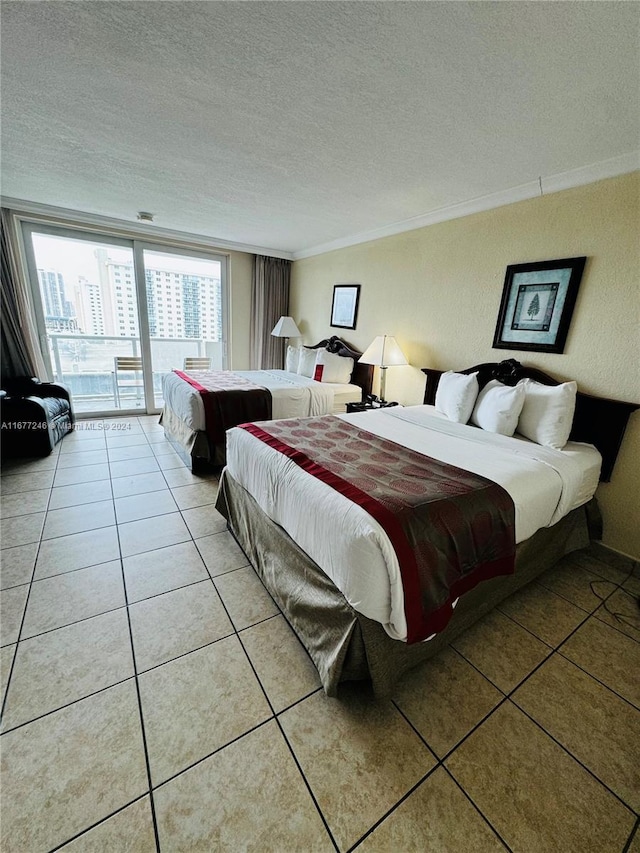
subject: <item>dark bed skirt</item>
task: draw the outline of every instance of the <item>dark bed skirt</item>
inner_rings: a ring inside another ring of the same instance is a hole
[[[227,519],[229,528],[310,655],[318,670],[324,689],[329,696],[335,696],[340,681],[370,679],[376,698],[390,697],[397,681],[404,672],[431,657],[504,599],[551,567],[566,554],[589,545],[590,536],[597,538],[600,515],[595,501],[570,513],[551,528],[543,528],[528,540],[517,546],[515,574],[486,581],[460,598],[452,618],[444,631],[428,642],[409,645],[389,637],[380,624],[356,612],[333,583],[280,526],[266,516],[249,493],[234,480],[225,469],[221,478],[216,507]]]

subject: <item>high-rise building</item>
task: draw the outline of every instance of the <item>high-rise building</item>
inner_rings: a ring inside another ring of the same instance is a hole
[[[76,290],[76,304],[78,308],[80,331],[88,335],[105,335],[105,319],[102,298],[102,288],[97,284],[89,281],[81,275],[78,279]]]
[[[146,287],[150,334],[152,337],[167,338],[187,338],[216,342],[222,339],[221,281],[216,277],[176,272],[160,268],[148,268],[146,270]]]
[[[113,334],[121,336],[138,337],[139,331],[133,264],[116,263],[107,257],[104,267],[108,281],[108,287],[111,295],[113,326]]]
[[[48,330],[57,332],[72,331],[77,331],[77,322],[75,318],[75,310],[73,305],[66,297],[64,277],[59,271],[38,269],[37,274],[44,303],[45,325]]]

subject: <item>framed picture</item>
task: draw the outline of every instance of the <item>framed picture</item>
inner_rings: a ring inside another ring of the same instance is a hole
[[[493,344],[493,348],[559,353],[563,352],[585,264],[586,256],[507,266],[505,281]]]
[[[330,326],[338,328],[351,329],[356,328],[360,289],[360,284],[339,284],[334,286],[333,293],[333,297]]]

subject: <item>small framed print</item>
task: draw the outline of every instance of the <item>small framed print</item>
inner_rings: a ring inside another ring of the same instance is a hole
[[[334,286],[330,326],[338,328],[351,329],[356,328],[360,289],[360,284],[339,284]]]
[[[585,264],[586,257],[573,258],[507,266],[503,293],[493,343],[493,348],[559,353],[563,352]]]

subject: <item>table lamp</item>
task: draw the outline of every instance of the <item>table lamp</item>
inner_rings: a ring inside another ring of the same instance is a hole
[[[389,366],[407,365],[408,363],[402,351],[393,336],[383,335],[376,337],[360,358],[359,362],[370,364],[380,367],[381,371],[380,386],[380,392],[381,402],[385,402],[386,376],[386,371]]]

